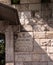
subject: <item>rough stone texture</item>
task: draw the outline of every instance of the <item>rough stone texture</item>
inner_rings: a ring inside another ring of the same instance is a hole
[[[15,44],[15,50],[18,51],[32,51],[33,45],[33,38],[32,40],[31,35],[34,33],[30,32],[29,33],[25,32],[20,32],[22,33],[18,33],[18,37]],[[29,34],[30,34],[30,35],[29,36]]]
[[[16,26],[12,26],[12,28],[13,32],[12,31],[10,32],[11,29],[8,29],[10,30],[5,32],[6,36],[6,62],[10,62],[8,63],[5,64],[7,65],[14,65],[14,63],[12,63],[13,59],[15,62],[15,65],[53,65],[53,3],[52,3],[51,2],[47,8],[47,6],[43,4],[41,6],[40,0],[20,0],[20,5],[11,5],[11,4],[10,0],[2,0],[2,1],[0,0],[0,2],[7,4],[10,6],[11,6],[17,9],[19,16],[20,21],[20,25]],[[15,37],[13,38],[14,40],[11,39],[11,35],[12,37],[14,36],[10,33],[13,33],[15,34]],[[3,27],[3,24],[1,27],[1,23],[0,25],[0,28]],[[2,30],[5,28],[3,28],[1,29],[0,30],[4,31]],[[14,50],[14,55],[13,56],[13,52]],[[53,0],[51,0],[52,2],[53,2],[53,1]],[[12,44],[14,43],[14,46]],[[14,47],[14,49],[12,48]]]
[[[10,5],[11,1],[10,3],[10,0],[0,0],[0,2],[5,4]]]
[[[32,61],[32,56],[30,55],[15,55],[15,61]]]
[[[15,62],[15,65],[23,65],[23,62]]]
[[[14,63],[6,63],[6,65],[14,65]]]
[[[12,27],[10,26],[8,27],[7,28],[5,32],[6,42],[6,49],[5,47],[6,51],[6,62],[14,62],[14,52],[13,47],[14,49],[13,44],[13,36]]]

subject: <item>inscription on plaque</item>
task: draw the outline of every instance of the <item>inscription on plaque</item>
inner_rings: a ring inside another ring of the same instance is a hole
[[[33,46],[32,42],[33,44],[32,32],[26,33],[28,32],[20,32],[22,33],[18,33],[18,37],[16,41],[15,42],[15,51],[21,52],[22,50],[22,52],[25,51],[32,51]]]

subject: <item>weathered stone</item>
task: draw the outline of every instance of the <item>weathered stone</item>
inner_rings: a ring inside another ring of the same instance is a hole
[[[7,27],[7,28],[5,32],[6,42],[6,49],[5,47],[6,52],[5,50],[6,56],[6,62],[11,62],[9,61],[13,62],[14,60],[14,56],[13,43],[13,34],[12,27],[11,26]]]
[[[32,31],[32,26],[30,25],[24,25],[20,27],[21,32],[27,31],[25,32],[30,31],[28,32]]]
[[[49,39],[53,39],[53,31],[50,31],[46,33],[46,38]]]
[[[6,65],[14,65],[14,63],[13,63],[9,62],[11,63],[6,63]]]
[[[23,4],[19,5],[16,5],[15,8],[19,11],[28,11],[29,9],[29,5],[27,4]]]
[[[34,38],[39,39],[45,39],[45,32],[34,32]]]
[[[44,62],[49,61],[51,60],[47,53],[43,54],[41,54],[41,60],[39,61],[46,61]]]
[[[32,65],[32,62],[24,62],[24,65]]]
[[[41,4],[29,4],[29,10],[41,10]]]
[[[26,33],[28,32],[21,32],[23,33],[18,33],[18,37],[15,44],[15,51],[32,51],[33,47],[33,40],[31,35],[34,34],[32,32]]]
[[[39,61],[41,62],[32,62],[32,65],[47,65],[48,63],[49,62],[45,62]]]
[[[23,4],[28,3],[28,0],[20,0],[20,3]]]
[[[32,57],[32,61],[40,61],[41,59],[41,55],[39,54],[33,54]]]
[[[15,61],[32,61],[32,56],[30,55],[15,55]]]
[[[23,65],[23,62],[15,62],[15,65]]]
[[[48,53],[53,53],[53,47],[47,47]]]
[[[44,25],[41,25],[37,24],[33,26],[33,31],[38,32],[43,32],[45,29]]]
[[[31,1],[33,0],[28,0],[28,3],[40,3],[40,0],[35,0]]]
[[[34,52],[37,53],[41,53],[39,54],[45,53],[45,52],[43,48],[40,47],[42,46],[34,46]]]
[[[53,62],[48,62],[48,65],[53,65]]]
[[[40,41],[40,39],[35,39],[33,40],[34,44],[34,47],[38,46],[37,47],[41,46]]]
[[[53,39],[41,39],[40,42],[42,46],[51,46],[49,47],[53,46]]]
[[[49,53],[48,56],[50,57],[50,61],[53,61],[53,53]]]
[[[47,65],[49,63],[46,61],[44,62],[39,62],[40,65]]]
[[[7,5],[11,3],[10,0],[0,0],[1,3],[7,4]]]

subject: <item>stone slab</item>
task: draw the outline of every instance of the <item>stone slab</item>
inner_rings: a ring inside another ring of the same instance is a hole
[[[15,55],[15,59],[16,63],[18,61],[32,61],[32,58],[31,57],[33,56],[29,55]]]
[[[28,32],[20,32],[22,33],[18,33],[18,37],[15,43],[15,51],[20,51],[18,52],[25,51],[32,51],[33,47],[33,37],[32,39],[33,33],[31,32],[26,33]]]

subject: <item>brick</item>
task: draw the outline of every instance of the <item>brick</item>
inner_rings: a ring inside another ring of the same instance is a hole
[[[21,32],[30,31],[28,32],[32,31],[32,26],[30,25],[22,25],[24,26],[20,27]]]
[[[15,59],[16,63],[18,61],[32,61],[31,55],[15,55]]]
[[[34,32],[34,38],[39,39],[45,39],[45,32]]]
[[[41,4],[30,4],[29,6],[29,10],[41,10]]]

